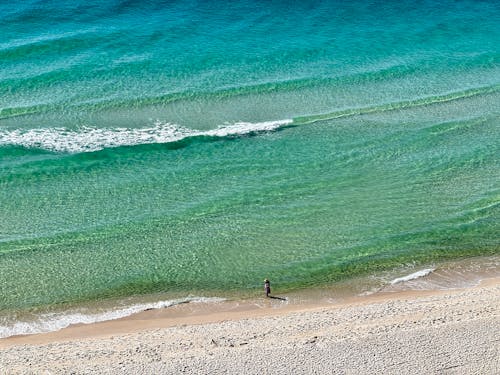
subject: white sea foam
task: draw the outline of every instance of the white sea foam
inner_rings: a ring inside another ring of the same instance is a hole
[[[202,131],[189,129],[175,124],[156,122],[153,127],[143,128],[107,128],[81,127],[77,129],[59,128],[44,128],[5,130],[0,132],[0,145],[9,145],[22,146],[28,148],[38,148],[58,152],[75,153],[96,151],[108,148],[123,146],[132,146],[142,144],[165,143],[175,142],[190,137],[205,136],[222,137],[234,135],[242,135],[257,132],[271,131],[289,124],[294,120],[288,120],[271,121],[255,123],[243,122],[220,126],[215,129]]]
[[[216,303],[224,301],[226,299],[214,297],[210,298],[204,297],[188,297],[183,299],[153,302],[154,303],[136,304],[121,308],[114,309],[96,313],[85,314],[84,312],[58,312],[42,314],[35,319],[28,321],[17,321],[10,324],[4,324],[0,326],[0,338],[11,337],[9,336],[32,334],[50,332],[59,330],[75,324],[88,324],[105,321],[113,320],[129,316],[136,313],[147,310],[165,308],[185,303]]]
[[[436,269],[432,268],[427,268],[429,269],[425,269],[409,274],[409,275],[397,278],[391,281],[390,284],[393,285],[400,283],[405,282],[419,278],[426,276],[433,272]]]

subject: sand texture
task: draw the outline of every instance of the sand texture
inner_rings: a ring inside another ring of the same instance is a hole
[[[236,319],[202,324],[188,324],[106,336],[70,339],[33,345],[4,345],[0,355],[1,374],[173,374],[185,373],[202,374],[491,374],[500,374],[500,283],[495,280],[481,286],[462,290],[415,294],[393,293],[377,299],[292,312],[288,311],[279,313],[269,308],[269,316]]]

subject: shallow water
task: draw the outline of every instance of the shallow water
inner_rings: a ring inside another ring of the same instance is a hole
[[[499,8],[498,2],[405,2],[377,4],[328,2],[257,6],[241,0],[223,7],[211,2],[173,4],[129,2],[27,2],[0,5],[0,154],[0,313],[5,319],[66,306],[99,305],[111,300],[138,296],[161,295],[165,301],[194,296],[254,295],[268,276],[285,291],[324,286],[413,264],[431,264],[442,260],[499,254],[500,129]]]

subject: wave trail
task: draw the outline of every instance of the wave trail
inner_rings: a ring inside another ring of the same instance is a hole
[[[287,120],[271,121],[257,123],[239,122],[231,125],[221,126],[215,129],[200,131],[193,130],[169,123],[156,122],[155,126],[147,128],[105,128],[83,127],[73,130],[65,128],[42,128],[23,130],[18,129],[7,131],[0,131],[0,146],[20,146],[28,148],[37,148],[55,152],[71,153],[92,152],[108,148],[145,144],[177,142],[186,138],[201,137],[221,137],[243,135],[258,132],[272,131],[283,126],[291,124],[294,120],[286,119]]]
[[[476,96],[497,93],[500,89],[500,85],[478,88],[436,96],[422,98],[411,100],[357,108],[350,108],[322,114],[315,114],[288,119],[255,123],[247,122],[239,122],[204,131],[190,129],[174,124],[157,121],[152,127],[142,128],[112,128],[80,127],[75,129],[63,128],[47,128],[0,130],[0,146],[19,146],[27,148],[42,149],[55,152],[72,153],[90,152],[97,151],[107,148],[145,144],[177,142],[187,138],[204,137],[221,137],[242,135],[260,132],[272,131],[288,125],[303,125],[346,117],[426,106],[460,100]]]
[[[181,299],[153,302],[151,303],[137,304],[126,307],[93,313],[76,312],[70,312],[50,313],[42,314],[32,321],[17,321],[10,324],[0,325],[0,338],[10,337],[16,335],[21,335],[51,332],[59,330],[75,324],[88,324],[105,321],[118,319],[147,310],[165,308],[186,303],[213,303],[222,302],[226,299],[214,297],[210,298],[204,297],[188,297]]]

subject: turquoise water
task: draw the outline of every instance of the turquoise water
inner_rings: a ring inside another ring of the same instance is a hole
[[[58,2],[27,1],[0,5],[0,321],[5,332],[16,333],[16,316],[62,306],[94,304],[117,298],[161,294],[164,298],[245,296],[261,292],[261,280],[268,276],[283,291],[324,285],[409,264],[424,264],[445,259],[498,254],[500,246],[500,6],[496,1],[388,2],[276,2],[272,4],[237,1],[224,5],[214,2]]]

